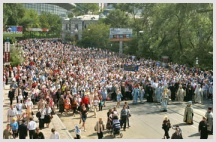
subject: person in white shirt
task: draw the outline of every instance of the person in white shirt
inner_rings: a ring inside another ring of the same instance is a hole
[[[34,106],[33,103],[30,98],[28,98],[25,104],[26,108],[29,108],[30,110],[31,111]]]
[[[15,106],[11,105],[10,106],[10,107],[7,113],[7,120],[9,123],[12,122],[12,119],[17,117],[18,111],[17,113],[16,104]]]
[[[50,139],[60,139],[60,136],[58,132],[56,132],[56,131],[53,127],[51,130],[52,134],[50,135]]]
[[[48,129],[49,127],[49,125],[51,121],[51,113],[52,111],[50,107],[49,108],[49,104],[46,104],[45,109],[46,114],[45,112],[44,122],[47,126]]]
[[[39,119],[39,127],[41,131],[44,127],[44,119],[46,114],[46,110],[45,107],[42,106],[39,110],[38,112],[40,112],[41,116],[37,119]]]
[[[27,126],[27,127],[29,131],[29,139],[33,139],[33,137],[35,133],[36,126],[36,122],[34,121],[32,117],[30,117],[30,121]]]
[[[81,139],[81,131],[78,126],[77,124],[75,127],[75,133],[76,137],[73,138],[75,139]]]
[[[16,104],[17,112],[18,117],[21,117],[22,113],[22,112],[23,105],[20,100],[19,103]]]

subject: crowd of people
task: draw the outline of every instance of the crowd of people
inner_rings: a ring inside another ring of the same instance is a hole
[[[55,41],[42,39],[28,39],[17,42],[23,49],[22,53],[24,58],[24,62],[17,66],[4,66],[4,84],[8,84],[10,77],[12,81],[8,95],[10,101],[10,108],[8,111],[8,122],[12,128],[14,138],[17,134],[13,129],[18,130],[13,126],[14,120],[18,123],[23,122],[27,127],[30,137],[34,139],[35,132],[31,131],[31,120],[33,116],[37,117],[39,121],[38,130],[45,128],[44,123],[48,129],[53,116],[57,111],[64,115],[68,115],[71,111],[73,116],[80,113],[80,123],[82,123],[82,127],[86,132],[86,121],[88,112],[92,110],[97,118],[97,108],[101,112],[106,105],[106,101],[112,100],[117,102],[116,107],[120,107],[121,100],[126,101],[132,100],[133,104],[143,103],[143,98],[147,98],[147,102],[154,102],[161,103],[161,111],[167,111],[167,104],[171,101],[183,102],[191,101],[194,103],[202,103],[204,98],[212,100],[213,96],[213,71],[202,71],[198,68],[190,68],[185,65],[181,65],[169,63],[167,67],[163,67],[159,62],[148,59],[120,58],[113,52],[96,48],[82,48],[68,44],[64,44],[59,41]],[[132,115],[126,111],[122,111],[121,120],[121,125],[125,131],[127,121],[129,127],[129,115]],[[134,72],[128,71],[124,71],[124,65],[134,65],[139,65],[139,70]],[[188,114],[192,111],[188,109],[184,112],[186,116],[185,121],[188,123],[192,123]],[[128,106],[126,103],[122,109],[129,110]],[[76,127],[76,139],[80,131]],[[37,107],[37,113],[32,111],[33,107]],[[98,138],[102,138],[102,134],[98,131]],[[43,137],[40,132],[39,138]],[[115,107],[112,113],[115,114]],[[36,130],[35,126],[32,130]],[[16,104],[13,103],[16,99]]]

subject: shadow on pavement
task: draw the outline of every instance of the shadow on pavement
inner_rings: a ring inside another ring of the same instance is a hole
[[[106,135],[108,136],[104,136],[103,139],[114,139],[114,137],[110,135]]]
[[[187,136],[190,137],[200,136],[200,133],[196,133],[194,134]]]
[[[189,124],[184,123],[181,123],[173,125],[174,126],[178,125],[179,126],[187,126]]]
[[[95,132],[89,135],[87,136],[97,136],[97,133]]]
[[[71,133],[75,131],[73,128],[72,130],[68,130],[69,133]]]

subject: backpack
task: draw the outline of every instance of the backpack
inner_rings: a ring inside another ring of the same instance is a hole
[[[39,118],[41,117],[41,112],[39,111],[36,113],[36,117]]]

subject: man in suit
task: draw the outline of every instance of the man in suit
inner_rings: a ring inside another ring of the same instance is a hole
[[[27,132],[28,130],[26,125],[25,124],[25,120],[22,120],[22,124],[20,125],[18,130],[19,134],[19,139],[26,139],[27,135],[28,135]]]
[[[12,105],[14,98],[14,94],[13,87],[11,88],[10,89],[8,93],[8,97],[10,101],[10,105]]]

